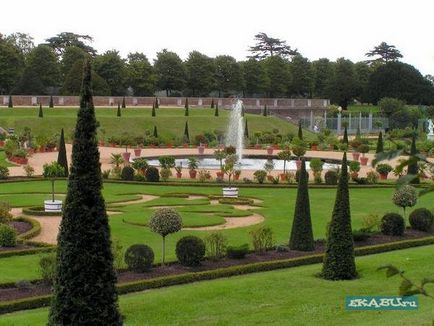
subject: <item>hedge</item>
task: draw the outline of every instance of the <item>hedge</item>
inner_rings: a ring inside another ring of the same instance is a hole
[[[123,294],[164,287],[220,278],[281,269],[320,263],[323,261],[324,254],[317,254],[302,257],[240,265],[199,272],[191,272],[187,273],[125,283],[117,285],[118,293]],[[425,238],[399,241],[391,243],[355,248],[355,256],[361,256],[414,247],[434,244],[434,237],[427,237]],[[21,310],[43,307],[49,305],[51,296],[41,296],[31,298],[23,299],[0,303],[0,314]]]
[[[0,251],[0,259],[15,256],[21,256],[37,254],[41,253],[45,253],[53,251],[57,248],[56,247],[51,245],[47,246],[41,246],[37,248],[22,249],[14,250]],[[23,242],[26,244],[31,245],[39,244],[41,243],[31,242]]]
[[[29,207],[23,208],[23,214],[34,216],[58,216],[62,214],[59,212],[46,212],[42,206],[32,206],[34,207]]]
[[[39,222],[36,220],[31,218],[23,217],[19,217],[13,220],[15,221],[24,222],[30,224],[31,224],[32,228],[30,230],[18,235],[18,239],[21,240],[26,240],[34,237],[40,234],[41,230],[41,226]]]

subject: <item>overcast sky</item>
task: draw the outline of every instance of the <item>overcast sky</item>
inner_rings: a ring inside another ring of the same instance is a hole
[[[273,37],[281,38],[311,60],[326,57],[333,60],[339,57],[345,57],[355,61],[365,60],[364,54],[382,41],[396,46],[405,57],[401,60],[415,66],[424,74],[434,74],[433,10],[434,4],[433,0],[297,0],[213,0],[124,0],[120,1],[106,0],[69,0],[32,0],[26,1],[15,0],[1,2],[0,33],[7,34],[19,31],[31,34],[37,43],[62,31],[91,35],[94,39],[93,46],[101,53],[107,50],[118,49],[124,57],[130,52],[144,52],[151,61],[157,52],[164,48],[175,51],[185,60],[191,50],[197,50],[210,56],[229,54],[242,61],[248,54],[248,47],[254,44],[253,36],[259,32],[264,32]]]

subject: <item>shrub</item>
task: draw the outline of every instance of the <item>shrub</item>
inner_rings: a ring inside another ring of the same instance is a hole
[[[402,110],[405,106],[405,102],[396,98],[384,97],[378,103],[378,104],[380,111],[384,113],[388,116],[389,116],[395,112]]]
[[[203,240],[195,236],[185,236],[178,241],[176,245],[176,255],[181,265],[188,266],[198,266],[205,255],[205,244]]]
[[[412,186],[408,185],[404,185],[397,189],[393,196],[393,202],[395,205],[403,208],[404,216],[405,218],[405,211],[406,207],[412,207],[416,204],[417,200],[417,193],[416,189]]]
[[[225,236],[221,233],[219,232],[214,232],[206,236],[205,239],[207,257],[213,260],[218,260],[224,257],[226,253],[227,240]]]
[[[405,227],[405,224],[404,219],[400,214],[394,213],[388,213],[383,216],[381,226],[381,232],[386,235],[399,236],[403,235]]]
[[[378,164],[376,167],[376,171],[380,174],[387,174],[393,170],[392,166],[388,164]]]
[[[9,175],[9,170],[8,168],[4,166],[0,166],[0,180],[5,179],[7,179]]]
[[[360,166],[361,166],[359,161],[350,161],[349,164],[349,168],[350,172],[359,172],[360,170]]]
[[[433,214],[427,209],[425,208],[418,208],[411,213],[409,217],[409,221],[412,228],[416,230],[427,232],[429,232],[432,228],[434,220]]]
[[[32,177],[34,174],[34,168],[28,164],[24,166],[23,167],[23,168],[25,172],[27,177]]]
[[[3,223],[8,223],[12,218],[13,217],[11,213],[10,212],[10,207],[8,203],[4,202],[0,202],[0,224]]]
[[[161,178],[163,181],[167,181],[172,174],[171,170],[168,168],[161,168],[160,170],[160,174]]]
[[[318,158],[314,158],[310,160],[310,169],[314,172],[321,172],[323,169],[324,162],[320,159]]]
[[[259,184],[263,184],[265,179],[267,175],[267,172],[264,170],[258,170],[254,172],[254,177],[258,182]]]
[[[328,185],[337,185],[338,180],[339,176],[337,171],[333,170],[328,170],[325,174],[324,176],[325,182]]]
[[[379,174],[376,172],[372,170],[372,171],[367,172],[366,177],[367,183],[370,184],[375,184],[377,183],[379,178]]]
[[[49,284],[53,284],[54,280],[55,280],[56,270],[56,255],[53,251],[52,253],[42,256],[39,261],[39,271],[42,279],[45,283]]]
[[[159,180],[160,178],[158,169],[155,167],[151,166],[146,169],[145,174],[146,181],[151,182],[159,182]]]
[[[134,169],[130,166],[125,166],[122,170],[120,176],[122,180],[130,181],[134,180]]]
[[[15,229],[10,226],[6,224],[0,224],[0,247],[15,247],[16,245],[16,233]]]
[[[271,249],[273,245],[273,232],[270,227],[265,227],[263,226],[251,231],[250,234],[252,238],[252,241],[253,247],[256,253],[264,253],[267,249]]]
[[[108,179],[110,176],[111,170],[103,170],[101,174],[102,174],[102,178],[104,179]]]
[[[356,242],[364,241],[370,238],[371,234],[365,230],[353,230],[352,234],[353,236],[353,240]]]
[[[249,252],[249,248],[248,244],[242,244],[244,245],[236,246],[228,246],[227,249],[227,256],[230,258],[237,259],[241,259],[245,257],[248,253]]]
[[[381,225],[381,219],[379,215],[377,214],[370,214],[362,219],[362,229],[360,230],[364,230],[370,232],[375,232],[380,231]]]
[[[127,249],[124,256],[125,262],[129,270],[140,273],[147,271],[151,268],[154,261],[154,253],[151,247],[143,244],[134,244]]]

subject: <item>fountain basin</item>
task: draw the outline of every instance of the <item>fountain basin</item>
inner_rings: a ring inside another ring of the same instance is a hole
[[[44,208],[45,212],[62,212],[62,201],[60,200],[45,200],[44,203]]]

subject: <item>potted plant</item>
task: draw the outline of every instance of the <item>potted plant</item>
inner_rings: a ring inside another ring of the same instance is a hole
[[[203,155],[205,150],[205,147],[201,142],[198,147],[198,151],[200,155]]]
[[[316,180],[321,180],[321,174],[323,170],[323,167],[324,163],[321,159],[317,158],[314,158],[310,160],[310,168],[312,171]]]
[[[142,149],[140,145],[138,143],[137,146],[134,150],[134,153],[135,157],[140,157]]]
[[[272,155],[273,154],[273,150],[274,150],[272,146],[268,146],[266,150],[267,150],[267,155]]]
[[[264,169],[267,173],[267,178],[270,182],[273,178],[273,175],[272,177],[271,173],[274,169],[274,163],[272,159],[268,159],[265,163],[264,165]]]
[[[241,171],[242,170],[238,169],[234,171],[233,179],[235,180],[239,180],[241,173]]]
[[[36,141],[37,143],[39,148],[39,152],[44,153],[46,149],[46,145],[48,141],[47,137],[43,135],[39,135],[36,137]]]
[[[118,146],[116,144],[117,141],[115,137],[113,136],[109,137],[107,138],[109,139],[107,139],[110,146],[110,147],[114,147]]]
[[[24,149],[16,149],[18,150],[14,151],[12,155],[13,155],[11,160],[16,163],[20,164],[24,164],[24,165],[28,163],[28,152]]]
[[[353,180],[357,178],[358,178],[358,173],[360,170],[360,162],[358,161],[350,161],[349,164],[349,168],[351,176],[351,177]]]
[[[99,140],[99,144],[100,146],[104,146],[105,144],[105,136],[106,132],[104,128],[100,128],[99,131],[100,135],[101,135]]]
[[[225,151],[220,149],[214,151],[214,156],[219,162],[220,167],[220,171],[218,171],[216,172],[217,178],[218,180],[222,180],[224,175],[223,166],[223,161],[224,159],[227,155]]]
[[[319,141],[314,141],[316,140],[310,142],[310,146],[311,150],[316,151],[318,150]]]
[[[391,165],[385,163],[383,164],[379,164],[376,166],[376,170],[379,174],[380,175],[380,179],[385,180],[386,180],[388,175],[393,169]]]
[[[295,156],[297,156],[298,160],[296,162],[297,169],[300,169],[301,165],[301,161],[300,158],[305,155],[306,151],[306,145],[304,141],[298,138],[295,138],[292,143],[292,151]]]
[[[137,158],[136,160],[135,158],[132,164],[132,167],[137,170],[140,175],[145,175],[145,173],[147,169],[149,166],[148,161],[144,158]],[[112,160],[112,164],[116,164],[116,158],[113,162]],[[113,156],[112,157],[113,159]]]
[[[360,161],[362,166],[366,166],[369,158],[365,157],[365,154],[369,152],[369,146],[365,144],[361,144],[358,148],[358,152],[362,153],[362,158],[361,156]]]
[[[195,157],[192,157],[188,158],[188,164],[189,174],[191,179],[195,179],[197,174],[198,162],[198,161]]]
[[[281,151],[277,155],[280,160],[283,160],[284,165],[283,168],[283,173],[279,175],[282,181],[286,180],[287,175],[286,172],[286,162],[290,160],[291,156],[291,152],[289,148],[286,149]]]
[[[5,143],[6,136],[5,133],[0,133],[0,147],[3,147]]]
[[[181,163],[177,166],[175,166],[176,176],[177,179],[181,179],[182,177],[182,163]]]
[[[65,177],[65,170],[63,166],[56,162],[52,162],[51,164],[45,164],[43,167],[43,177],[50,179],[52,187],[52,200],[44,200],[44,208],[46,212],[61,212],[62,208],[62,200],[55,200],[55,196],[54,185],[56,179],[60,177]]]
[[[350,146],[352,147],[353,151],[352,156],[354,161],[358,161],[360,156],[360,152],[359,154],[358,149],[361,144],[360,140],[357,137],[350,142]]]
[[[229,187],[224,187],[223,190],[223,196],[226,197],[238,197],[238,188],[233,188],[231,182],[232,177],[235,173],[235,164],[237,160],[236,154],[227,155],[225,159],[225,163],[223,166],[223,170],[226,175],[228,175],[228,179]]]

